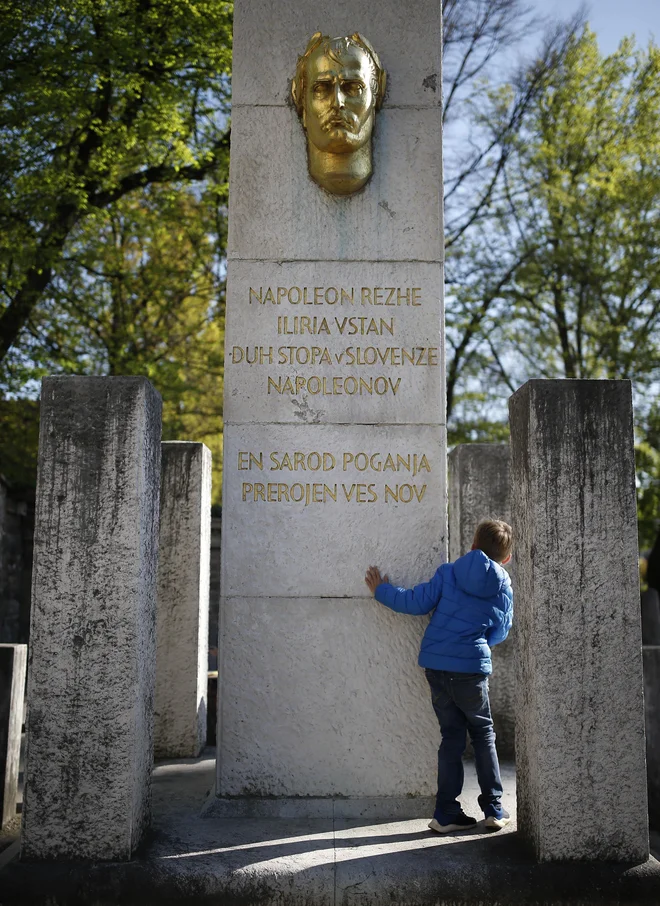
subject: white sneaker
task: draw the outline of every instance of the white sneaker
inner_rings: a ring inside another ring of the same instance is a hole
[[[475,827],[477,823],[476,819],[468,816],[462,812],[455,816],[452,823],[444,824],[440,824],[436,818],[431,819],[427,827],[432,830],[438,833],[445,834],[450,832],[463,830]]]

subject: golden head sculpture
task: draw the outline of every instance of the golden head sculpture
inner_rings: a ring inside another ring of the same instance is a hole
[[[371,140],[376,112],[382,105],[386,82],[386,74],[375,51],[369,41],[358,33],[345,37],[331,38],[318,32],[312,36],[303,55],[299,57],[292,85],[292,97],[306,133],[307,141],[309,174],[315,182],[333,194],[348,195],[358,191],[366,184],[372,173],[372,159]]]

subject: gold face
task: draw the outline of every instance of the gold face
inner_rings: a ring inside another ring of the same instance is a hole
[[[305,52],[299,59],[292,87],[292,96],[307,136],[308,168],[312,179],[332,194],[347,195],[356,192],[366,184],[372,172],[371,141],[376,112],[382,104],[386,77],[377,54],[367,39],[357,33],[346,37],[331,38],[317,32],[311,39]]]
[[[375,112],[375,95],[371,84],[373,80],[373,65],[366,52],[354,45],[349,45],[341,55],[319,49],[311,54],[307,61],[303,115],[303,122],[309,141],[320,150],[338,154],[352,153],[363,146],[371,137]]]

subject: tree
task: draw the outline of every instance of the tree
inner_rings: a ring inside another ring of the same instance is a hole
[[[587,30],[572,43],[561,65],[548,81],[517,144],[507,176],[508,205],[505,211],[519,256],[526,255],[503,294],[511,303],[513,317],[508,334],[519,356],[540,376],[579,378],[631,378],[639,390],[660,376],[660,51],[652,44],[647,51],[634,52],[632,41],[626,40],[612,56],[601,57],[594,34]]]
[[[638,484],[637,493],[639,528],[639,542],[640,550],[651,549],[660,531],[660,404],[656,403],[651,408],[643,426],[639,428],[635,453]]]
[[[230,137],[223,114],[228,100],[232,3],[213,0],[44,0],[37,4],[10,2],[3,12],[0,27],[0,360],[4,359],[54,279],[71,235],[84,221],[145,186],[200,181],[226,164]]]
[[[163,396],[163,439],[195,439],[206,442],[214,454],[214,500],[220,500],[222,465],[222,393],[224,325],[224,255],[226,228],[226,185],[211,183],[201,195],[188,188],[155,186],[128,196],[107,209],[88,216],[70,235],[66,249],[47,291],[29,318],[21,340],[4,362],[9,378],[15,370],[15,384],[48,373],[146,375]]]
[[[453,319],[463,331],[455,351],[462,354],[461,368],[456,367],[456,354],[449,368],[449,380],[460,377],[469,402],[470,376],[487,375],[490,396],[501,399],[528,377],[625,377],[635,379],[638,395],[657,380],[660,357],[657,338],[660,325],[660,257],[658,219],[660,199],[660,94],[658,87],[660,56],[656,46],[636,53],[628,40],[611,57],[601,58],[594,35],[586,28],[578,34],[568,32],[565,45],[552,67],[544,67],[539,89],[528,106],[517,133],[508,139],[508,150],[488,219],[476,224],[460,249],[465,280],[457,289]],[[508,118],[515,91],[506,88],[491,92],[488,121],[495,132]]]
[[[567,22],[552,24],[535,16],[531,7],[517,0],[445,0],[444,64],[445,68],[445,238],[447,307],[447,417],[451,420],[451,442],[487,439],[492,432],[501,433],[497,425],[505,416],[501,403],[500,376],[496,373],[495,383],[471,381],[471,376],[496,371],[491,350],[484,338],[490,318],[498,307],[500,292],[510,278],[515,259],[501,257],[488,241],[503,191],[505,169],[517,135],[548,74],[560,63],[572,36],[582,27],[584,15],[580,8]],[[534,62],[511,65],[510,60],[523,42],[544,28],[545,34]],[[494,416],[480,412],[499,402],[500,411]],[[489,386],[496,394],[484,394],[482,385]]]

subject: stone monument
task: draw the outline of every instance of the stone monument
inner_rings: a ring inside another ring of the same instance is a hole
[[[632,396],[630,381],[531,380],[510,397],[512,497],[516,542],[516,747],[518,832],[532,847],[539,861],[585,861],[644,862],[649,854],[645,750]]]
[[[275,6],[267,0],[239,0],[235,9],[230,220],[228,258],[221,606],[217,797],[207,806],[216,814],[241,814],[255,798],[274,814],[284,813],[286,799],[307,797],[299,808],[318,814],[336,797],[335,813],[350,801],[384,797],[383,814],[391,813],[397,799],[413,813],[434,790],[438,731],[416,657],[425,620],[390,613],[369,598],[363,579],[367,565],[377,563],[398,583],[409,585],[428,579],[446,556],[446,449],[444,415],[441,115],[441,0],[419,0],[414,14],[397,0],[341,0],[323,9],[311,0],[289,0]]]
[[[453,449],[448,458],[449,502],[449,559],[453,561],[471,549],[476,524],[487,518],[500,518],[511,524],[510,447],[506,444],[460,444]],[[515,616],[514,625],[506,641],[492,648],[493,675],[489,680],[489,696],[497,739],[497,750],[501,758],[512,758],[515,753],[515,666],[514,662]],[[505,568],[511,573],[514,590],[514,615],[515,611],[515,581],[513,577],[515,562],[515,526],[513,559]]]
[[[209,612],[211,520],[211,452],[204,444],[184,441],[167,441],[162,443],[157,611],[156,630],[157,643],[154,728],[154,758],[197,757],[206,741],[207,729],[208,626]]]
[[[23,722],[24,698],[27,658],[27,646],[23,644],[0,644],[0,827],[4,827],[16,817],[16,813],[22,726]]]
[[[153,762],[153,705],[156,652],[155,627],[161,449],[161,397],[144,377],[60,377],[45,378],[42,385],[32,606],[28,674],[27,754],[21,853],[24,860],[129,860],[150,822],[151,771]]]

